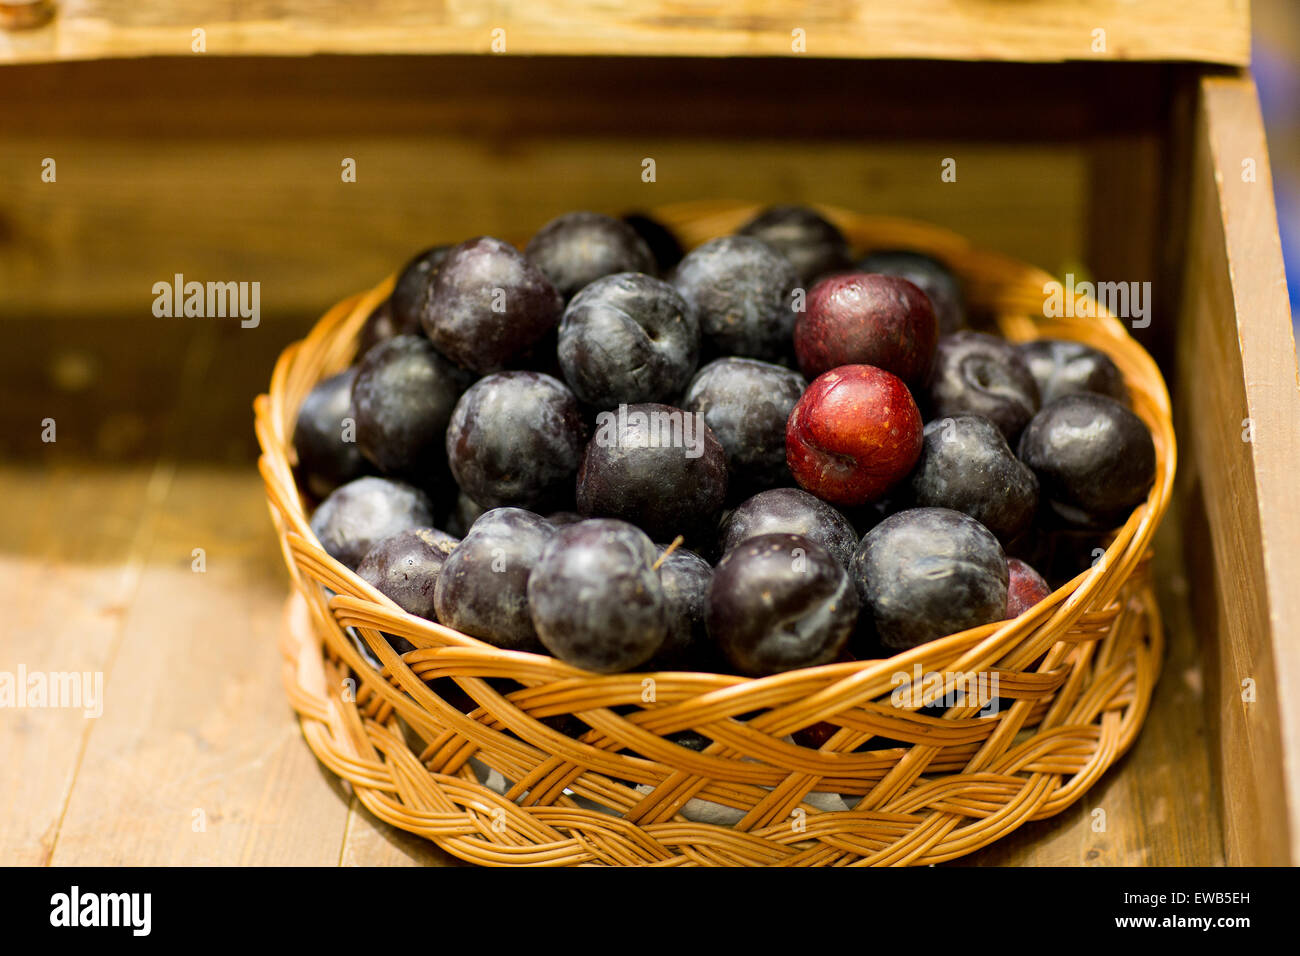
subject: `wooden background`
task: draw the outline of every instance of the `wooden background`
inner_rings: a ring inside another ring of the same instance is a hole
[[[303,61],[211,58],[10,66],[0,87],[0,322],[10,346],[0,352],[0,600],[5,608],[0,669],[103,671],[107,708],[97,721],[66,710],[1,713],[0,863],[451,863],[422,842],[375,823],[311,757],[282,696],[276,637],[288,585],[254,466],[250,400],[265,387],[275,355],[337,298],[372,284],[422,245],[484,232],[522,237],[555,214],[578,206],[616,212],[692,198],[810,200],[931,220],[1050,270],[1154,283],[1156,312],[1143,338],[1158,355],[1173,356],[1186,251],[1181,203],[1193,165],[1169,120],[1182,109],[1178,69],[1146,65],[1057,67],[748,60],[733,66],[710,60],[319,57]],[[974,864],[1218,864],[1225,859],[1199,640],[1208,631],[1190,615],[1180,518],[1171,514],[1158,543],[1170,652],[1151,715],[1135,750],[1077,806],[965,861]],[[262,325],[242,330],[235,321],[153,318],[151,285],[179,271],[189,278],[262,282]],[[357,158],[358,183],[342,183],[339,162]],[[40,442],[40,421],[56,418],[58,442]],[[42,158],[57,160],[58,182],[41,182]],[[940,181],[943,158],[957,159],[957,183]],[[641,159],[656,159],[657,182],[641,182]],[[1091,810],[1106,809],[1107,831],[1093,831]],[[191,570],[193,548],[205,549],[206,572]]]
[[[39,60],[189,54],[195,28],[206,30],[206,50],[213,55],[340,53],[455,53],[672,55],[677,56],[792,55],[796,29],[802,31],[803,52],[816,57],[890,58],[911,57],[1028,61],[1191,60],[1243,65],[1249,61],[1249,13],[1247,0],[938,0],[821,0],[729,0],[723,3],[662,0],[631,4],[597,0],[375,0],[354,4],[313,0],[256,1],[222,5],[196,0],[161,4],[124,0],[42,0],[57,7],[57,17],[42,29],[0,38],[0,60]],[[1105,43],[1098,44],[1096,30],[1105,31]]]

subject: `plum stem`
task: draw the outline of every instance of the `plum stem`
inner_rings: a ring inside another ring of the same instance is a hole
[[[652,570],[657,571],[663,563],[684,541],[684,536],[679,534],[673,540],[652,566]]]

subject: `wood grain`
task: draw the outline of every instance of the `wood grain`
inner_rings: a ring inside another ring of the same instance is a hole
[[[195,28],[204,29],[206,55],[239,54],[391,53],[626,54],[689,56],[807,55],[820,57],[915,58],[1038,61],[1131,59],[1196,60],[1242,65],[1249,62],[1249,18],[1246,0],[1148,0],[1140,5],[1120,0],[1037,0],[1031,3],[1006,3],[995,0],[912,0],[908,3],[842,0],[813,5],[787,0],[734,0],[728,3],[661,2],[632,4],[570,0],[421,3],[410,0],[386,0],[360,5],[299,0],[228,5],[199,2],[141,4],[123,0],[61,0],[58,18],[42,29],[0,35],[0,60],[29,61],[190,53]],[[1097,45],[1094,30],[1105,30],[1105,44]],[[803,49],[796,48],[796,30],[802,31]]]
[[[1213,736],[1228,859],[1231,864],[1296,864],[1300,859],[1300,587],[1300,501],[1295,492],[1300,450],[1300,409],[1295,350],[1274,210],[1266,147],[1253,84],[1248,77],[1208,77],[1201,82],[1192,168],[1188,253],[1179,330],[1180,434],[1186,447],[1180,481],[1187,506],[1189,571],[1195,608],[1209,665],[1207,699],[1216,723]],[[1244,181],[1242,161],[1255,161],[1255,181]],[[1255,700],[1243,700],[1243,681],[1254,682]],[[1248,421],[1253,422],[1253,440],[1246,440]]]
[[[105,685],[106,712],[94,729],[72,792],[52,860],[53,865],[337,864],[347,821],[347,803],[340,784],[321,772],[309,752],[304,755],[296,721],[283,702],[274,640],[285,577],[262,545],[266,509],[249,494],[244,472],[193,466],[175,472],[159,507],[157,530],[140,582],[139,596],[124,619],[126,635]],[[192,549],[206,550],[206,572],[192,571]]]
[[[1159,171],[1151,140],[1161,100],[1163,68],[1129,65],[1090,68],[939,64],[921,76],[902,64],[743,61],[732,70],[712,61],[400,60],[334,58],[289,68],[281,61],[86,63],[14,68],[15,84],[0,87],[7,134],[0,141],[0,286],[0,317],[150,315],[153,283],[179,273],[201,279],[259,281],[265,316],[313,312],[390,272],[420,247],[486,233],[523,239],[549,218],[574,207],[617,212],[700,198],[811,200],[932,221],[1056,273],[1120,243],[1094,210],[1101,196],[1122,197],[1127,251],[1156,230],[1152,208],[1131,199]],[[357,161],[357,183],[342,183],[340,163],[347,156]],[[992,105],[976,112],[957,102],[955,88]],[[941,181],[943,159],[956,160],[957,182]],[[42,161],[56,161],[57,182],[41,181]],[[656,182],[642,182],[642,160],[656,161]]]
[[[123,637],[123,621],[136,596],[146,544],[152,531],[151,468],[129,467],[93,473],[64,465],[0,467],[0,501],[4,501],[0,530],[0,601],[10,612],[0,635],[0,671],[15,676],[21,666],[29,673],[72,672],[99,675],[100,687]],[[83,751],[98,722],[81,708],[39,709],[0,710],[0,750],[5,756],[5,772],[0,775],[0,805],[6,809],[0,822],[0,861],[7,865],[43,865],[49,862]]]
[[[245,470],[208,462],[178,469],[177,463],[213,451],[212,426],[230,406],[209,397],[223,386],[228,364],[240,352],[241,340],[200,324],[186,342],[164,424],[164,438],[155,469],[153,531],[139,575],[138,594],[123,619],[123,639],[105,681],[106,708],[89,740],[67,807],[52,860],[53,865],[268,863],[336,863],[347,817],[338,782],[326,776],[299,748],[296,721],[281,699],[274,639],[285,574],[262,545],[267,514],[247,492]],[[195,549],[202,549],[201,570],[196,569]]]

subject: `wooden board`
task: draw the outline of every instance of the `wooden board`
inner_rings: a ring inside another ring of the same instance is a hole
[[[690,199],[816,200],[874,213],[906,215],[948,226],[981,243],[1062,274],[1086,256],[1123,279],[1150,273],[1138,258],[1156,229],[1154,210],[1133,198],[1162,168],[1155,139],[1165,68],[1129,64],[1092,67],[936,64],[922,75],[898,63],[746,61],[731,68],[714,61],[492,61],[419,57],[88,63],[13,68],[0,91],[5,130],[0,145],[0,318],[150,316],[153,284],[179,273],[195,279],[260,281],[264,316],[309,313],[379,280],[421,247],[489,232],[523,240],[550,217],[576,207],[618,212]],[[1126,225],[1119,239],[1098,209],[1122,212]],[[951,95],[955,88],[990,107],[973,112]],[[357,182],[341,182],[341,161],[357,160]],[[642,182],[643,159],[655,159],[656,181]],[[956,182],[941,179],[944,158],[956,161]],[[40,177],[45,158],[55,161],[55,183]]]
[[[1200,86],[1193,151],[1187,269],[1179,331],[1178,433],[1183,444],[1179,487],[1187,503],[1188,569],[1209,668],[1207,702],[1218,721],[1213,736],[1229,863],[1296,864],[1300,856],[1300,497],[1296,494],[1300,452],[1300,395],[1290,313],[1272,199],[1272,186],[1256,94],[1248,77],[1209,77]]]
[[[203,54],[423,53],[584,54],[702,56],[804,55],[817,57],[918,58],[1038,61],[1130,59],[1197,60],[1241,65],[1249,62],[1249,17],[1247,0],[1039,0],[1011,3],[994,0],[857,0],[808,5],[794,0],[733,0],[727,3],[658,2],[627,4],[573,0],[498,0],[490,5],[464,0],[433,5],[407,0],[384,0],[363,4],[301,0],[223,4],[206,2],[140,3],[127,0],[47,0],[58,8],[58,17],[42,28],[0,36],[0,60],[19,61],[182,54],[194,49],[196,28],[204,31]]]
[[[64,370],[62,391],[43,378],[73,342],[93,369],[130,368],[147,327],[102,316],[97,319],[10,323],[10,331],[30,347],[0,356],[0,375],[31,383],[5,411],[14,425],[39,419],[54,402],[61,438],[52,448],[30,439],[11,445],[0,469],[0,605],[17,611],[16,626],[0,633],[0,669],[102,671],[105,713],[92,721],[72,711],[0,711],[0,751],[9,757],[0,785],[6,813],[0,832],[0,864],[108,865],[112,864],[459,865],[435,846],[378,822],[310,755],[282,693],[276,634],[289,585],[254,465],[248,398],[265,382],[279,342],[196,325],[151,341],[170,360],[151,371],[150,388],[124,392],[116,374],[75,379]],[[1178,582],[1181,553],[1173,526],[1159,537],[1171,653],[1137,749],[1074,808],[961,862],[965,865],[1214,865],[1222,861],[1219,821],[1210,794],[1196,639]],[[96,436],[105,431],[138,435],[136,442],[103,447]],[[1107,832],[1093,831],[1096,807],[1107,810]],[[205,572],[193,571],[195,547],[205,549]],[[282,323],[305,328],[307,316]]]

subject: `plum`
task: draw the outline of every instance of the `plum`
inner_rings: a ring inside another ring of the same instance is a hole
[[[1083,343],[1069,340],[1038,339],[1015,346],[1017,351],[1026,363],[1038,386],[1042,406],[1064,395],[1084,392],[1102,394],[1128,405],[1129,396],[1122,374],[1108,355]]]
[[[847,567],[857,547],[858,537],[851,522],[838,510],[810,493],[796,488],[776,488],[759,493],[740,504],[725,517],[719,531],[718,550],[724,554],[750,538],[765,534],[778,533],[800,534],[820,544],[842,565]]]
[[[565,311],[558,333],[558,357],[565,379],[582,401],[602,410],[622,404],[664,400],[678,396],[695,371],[698,359],[700,331],[693,306],[670,284],[651,276],[634,273],[619,273],[595,280],[575,296]]]
[[[756,238],[769,244],[791,262],[804,284],[810,284],[824,275],[848,269],[850,260],[848,243],[839,229],[814,210],[806,206],[786,204],[767,207],[738,231],[740,235]]]
[[[357,569],[358,576],[389,598],[406,612],[430,620],[436,620],[434,597],[438,576],[447,557],[458,543],[458,539],[434,528],[424,527],[409,529],[381,540],[364,556]],[[404,654],[415,647],[405,639],[385,632],[384,636],[398,654]]]
[[[983,333],[963,331],[939,338],[928,388],[930,412],[933,418],[949,418],[961,415],[979,415],[992,421],[1005,435],[1009,444],[1017,441],[1024,427],[1041,406],[1037,384],[1027,365],[1014,346],[1002,339]]]
[[[310,527],[326,552],[351,569],[355,569],[368,552],[381,540],[411,528],[433,525],[432,505],[426,493],[408,484],[391,479],[365,476],[342,485],[325,498],[312,515]]]
[[[732,490],[760,490],[790,481],[785,448],[786,427],[791,411],[807,386],[807,381],[797,372],[774,364],[744,358],[722,358],[709,363],[696,374],[687,388],[682,404],[684,410],[700,413],[722,446],[727,458]]]
[[[863,537],[850,568],[864,612],[883,646],[895,650],[905,650],[963,630],[1005,619],[1009,576],[1006,557],[995,536],[979,522],[965,514],[946,508],[920,508],[904,510],[884,520]]]
[[[774,361],[789,356],[796,315],[794,294],[800,280],[792,264],[770,246],[757,239],[731,235],[705,243],[685,256],[672,275],[672,283],[695,308],[703,338],[716,353]]]
[[[538,372],[512,371],[487,375],[469,388],[457,402],[445,435],[446,454],[453,476],[463,492],[486,509],[511,505],[532,509],[563,503],[571,496],[573,484],[585,444],[585,425],[577,400],[562,382]]]
[[[1053,514],[1067,526],[1085,528],[1110,527],[1123,522],[1133,507],[1145,500],[1155,479],[1156,457],[1152,436],[1146,424],[1124,405],[1106,396],[1089,393],[1066,394],[1045,406],[1029,423],[1020,439],[1018,455],[1038,476],[1042,496]]]
[[[812,382],[791,413],[787,429],[787,463],[798,484],[819,497],[836,505],[857,506],[879,499],[908,475],[920,455],[923,439],[921,415],[906,385],[897,377],[873,366],[849,365],[828,371]]]
[[[1051,594],[1051,589],[1041,575],[1032,567],[1024,561],[1014,557],[1008,559],[1009,584],[1006,618],[1013,619],[1024,613]]]
[[[750,676],[765,676],[798,668],[829,663],[838,657],[853,629],[858,609],[857,595],[843,566],[825,549],[806,536],[777,533],[750,538],[731,551],[717,565],[708,591],[708,632],[738,671]]]
[[[901,378],[911,389],[923,384],[933,362],[938,338],[938,326],[931,302],[917,285],[896,276],[844,272],[821,280],[809,291],[806,310],[795,320],[794,345],[801,371],[811,379],[838,366],[862,364],[881,368]]]
[[[340,485],[369,473],[373,469],[354,441],[355,420],[352,409],[352,387],[358,369],[354,366],[319,382],[304,398],[299,408],[293,435],[293,445],[297,456],[300,481],[314,497],[323,498]],[[351,419],[353,427],[347,426]]]
[[[352,392],[357,444],[362,454],[384,473],[425,486],[430,486],[443,458],[444,434],[459,396],[469,382],[468,375],[445,358],[422,336],[399,335],[374,347],[358,365]]]
[[[502,370],[510,361],[526,351],[557,326],[565,304],[563,298],[543,272],[509,244],[491,237],[476,237],[452,248],[438,267],[430,294],[425,300],[420,314],[423,330],[440,352],[462,367],[483,374]]]
[[[655,273],[655,260],[650,248],[632,226],[620,220],[593,212],[579,211],[564,214],[550,221],[537,232],[525,247],[525,254],[549,279],[565,300],[569,300],[587,285],[602,277],[618,273]]]
[[[727,491],[727,467],[725,451],[701,417],[670,406],[646,403],[600,414],[597,429],[584,454],[577,478],[577,511],[585,516],[619,518],[637,524],[655,539],[670,540],[679,534],[696,543],[713,531]]]
[[[496,508],[483,513],[443,564],[435,590],[435,611],[439,621],[466,634],[507,650],[538,652],[542,649],[528,609],[527,590],[528,578],[556,529],[540,515],[518,508]]]
[[[438,270],[447,257],[452,247],[448,245],[439,245],[421,251],[407,263],[399,274],[390,297],[390,305],[393,322],[401,334],[410,334],[419,332],[421,328],[421,317],[426,308],[426,301],[431,294]]]
[[[642,531],[625,521],[594,519],[568,525],[556,531],[534,567],[527,586],[528,604],[536,631],[543,645],[555,656],[573,666],[600,673],[614,673],[633,669],[649,660],[662,645],[668,631],[667,599],[657,571],[653,566],[657,556],[654,544]]]
[[[1038,482],[1032,470],[1019,460],[1008,445],[1001,431],[990,420],[977,416],[958,416],[954,418],[933,420],[925,426],[923,448],[910,480],[912,499],[917,506],[949,508],[967,514],[982,523],[1005,545],[1027,530],[1034,520],[1038,503]]]
[[[660,545],[657,549],[659,563],[658,574],[666,598],[667,631],[662,645],[644,668],[656,670],[716,670],[721,662],[714,646],[708,637],[706,624],[708,588],[714,572],[710,564],[690,549],[680,547],[665,556],[666,548]]]
[[[665,275],[680,262],[684,254],[684,250],[678,237],[665,225],[649,215],[639,212],[633,212],[623,216],[623,221],[635,231],[651,250],[660,275]]]
[[[910,281],[924,292],[932,304],[938,323],[939,333],[946,336],[966,326],[966,312],[964,298],[959,281],[949,268],[937,259],[918,252],[903,250],[883,250],[871,254],[859,261],[856,267],[859,271],[897,276]]]

